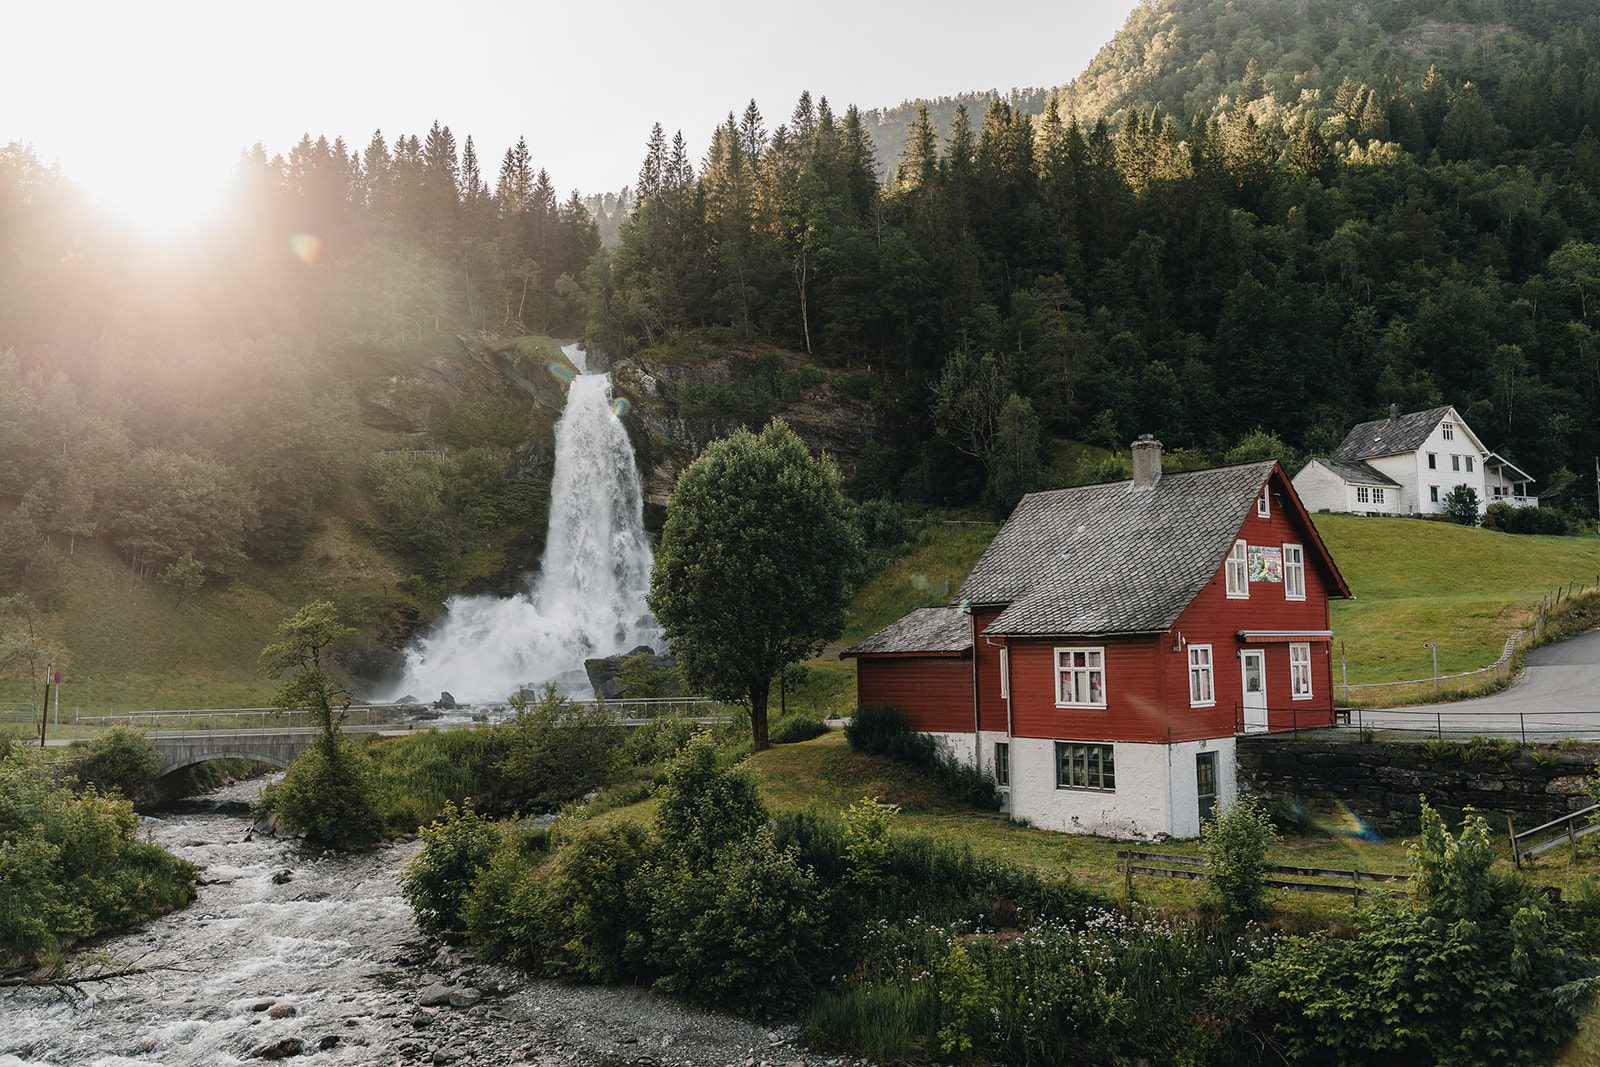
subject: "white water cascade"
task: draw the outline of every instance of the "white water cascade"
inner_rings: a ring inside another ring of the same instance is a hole
[[[540,574],[525,592],[510,598],[479,596],[451,598],[445,617],[407,653],[405,675],[395,692],[429,700],[446,691],[465,704],[502,703],[521,686],[553,683],[568,696],[591,697],[584,659],[618,654],[643,644],[660,648],[661,635],[645,601],[654,554],[643,526],[641,486],[634,454],[613,400],[609,373],[588,373],[584,349],[573,343],[562,348],[580,374],[570,382],[565,407],[556,428],[548,533]]]

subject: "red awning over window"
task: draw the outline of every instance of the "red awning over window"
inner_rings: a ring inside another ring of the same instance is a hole
[[[1286,643],[1305,643],[1332,642],[1332,631],[1260,631],[1239,631],[1238,636],[1243,642],[1253,644]]]

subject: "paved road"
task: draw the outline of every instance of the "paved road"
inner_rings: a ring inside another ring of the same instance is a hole
[[[1364,711],[1359,718],[1365,727],[1435,731],[1440,728],[1447,734],[1538,738],[1545,739],[1565,737],[1600,739],[1600,631],[1532,651],[1526,657],[1521,681],[1500,693],[1464,701],[1384,711]]]

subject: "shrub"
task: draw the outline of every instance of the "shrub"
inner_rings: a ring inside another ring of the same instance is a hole
[[[704,725],[676,716],[659,716],[640,726],[630,730],[624,744],[624,758],[634,766],[641,767],[664,763],[674,758],[695,735],[707,731]]]
[[[130,796],[154,780],[160,765],[160,755],[154,745],[140,732],[129,726],[117,726],[89,744],[87,753],[78,763],[76,774],[81,783],[104,792],[117,791]]]
[[[75,796],[35,755],[15,750],[0,760],[0,963],[58,962],[66,948],[77,939],[131,924],[182,906],[193,898],[196,868],[139,837],[139,822],[128,800],[94,791]]]
[[[820,718],[798,712],[792,712],[778,719],[771,727],[769,739],[774,744],[790,744],[811,740],[828,732],[828,727]]]
[[[935,779],[946,792],[974,806],[992,811],[1000,808],[1000,798],[993,777],[957,759],[932,736],[914,730],[904,712],[893,707],[859,708],[845,729],[846,738],[853,748],[866,754],[884,756],[923,770]]]
[[[1449,520],[1462,525],[1473,526],[1479,522],[1479,498],[1475,488],[1463,484],[1453,488],[1444,495],[1442,502],[1443,513]]]
[[[696,735],[669,766],[666,781],[660,791],[656,827],[666,847],[675,852],[691,870],[710,868],[720,851],[748,837],[767,822],[768,814],[753,782],[744,771],[719,767],[715,742],[708,734]]]
[[[1501,502],[1489,504],[1483,519],[1483,527],[1514,534],[1563,535],[1570,532],[1571,526],[1565,514],[1558,509],[1543,507],[1517,507]]]
[[[536,865],[542,860],[551,840],[547,829],[528,831],[514,824],[501,827],[499,843],[461,902],[460,920],[472,945],[488,960],[536,970],[542,961],[545,944],[543,885],[534,877]]]
[[[1202,904],[1230,923],[1256,918],[1263,911],[1266,892],[1267,850],[1278,838],[1266,808],[1253,798],[1244,797],[1224,808],[1201,830],[1206,863],[1201,895]]]
[[[360,847],[374,843],[382,836],[384,828],[371,766],[365,754],[351,742],[321,740],[293,759],[282,781],[264,791],[260,805],[277,813],[289,828],[304,835],[313,844],[334,848]]]
[[[589,825],[560,851],[542,885],[544,972],[554,977],[600,982],[635,981],[645,978],[649,901],[638,888],[642,870],[657,857],[658,843],[649,832],[632,824]]]
[[[818,887],[813,873],[798,863],[796,851],[778,847],[770,829],[763,825],[753,833],[725,844],[708,868],[696,870],[677,857],[653,866],[644,874],[650,899],[650,960],[661,974],[657,984],[663,989],[710,1005],[735,1007],[767,1018],[795,1007],[808,989],[807,968],[820,944],[817,932]]]
[[[520,693],[513,701],[517,716],[507,729],[506,754],[497,769],[504,778],[508,801],[534,811],[550,811],[611,782],[621,767],[624,728],[602,704],[577,705],[557,693],[553,684],[531,702]]]
[[[1546,1063],[1553,1046],[1574,1025],[1596,971],[1596,963],[1577,954],[1573,937],[1534,888],[1518,876],[1493,871],[1493,846],[1486,821],[1469,814],[1458,836],[1450,835],[1436,811],[1422,802],[1422,834],[1411,850],[1414,902],[1382,896],[1358,913],[1356,936],[1346,939],[1321,934],[1288,939],[1269,957],[1256,963],[1250,983],[1292,1058],[1347,1062],[1411,1062],[1450,1065],[1479,1064],[1492,1049],[1496,1063],[1527,1064]]]
[[[402,878],[401,891],[415,913],[418,926],[427,935],[443,938],[462,933],[461,910],[465,898],[482,868],[487,865],[499,842],[495,827],[473,810],[469,802],[458,809],[453,803],[447,803],[439,818],[420,831],[422,848],[408,862]]]

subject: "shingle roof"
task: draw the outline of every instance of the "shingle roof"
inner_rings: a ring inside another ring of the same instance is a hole
[[[964,653],[972,647],[971,624],[969,616],[957,607],[930,607],[915,610],[891,625],[844,651],[841,656],[899,653]]]
[[[1435,408],[1357,424],[1333,453],[1333,458],[1346,461],[1359,461],[1374,457],[1413,452],[1424,443],[1437,425],[1452,409],[1448,406]]]
[[[973,605],[1010,604],[988,629],[991,633],[1058,635],[1165,632],[1217,572],[1275,464],[1270,461],[1166,475],[1151,489],[1135,490],[1129,481],[1036,493],[1024,498],[964,583],[960,595]]]
[[[1355,461],[1343,460],[1327,457],[1313,457],[1311,461],[1319,463],[1347,482],[1355,483],[1398,487],[1399,483],[1364,461]]]

